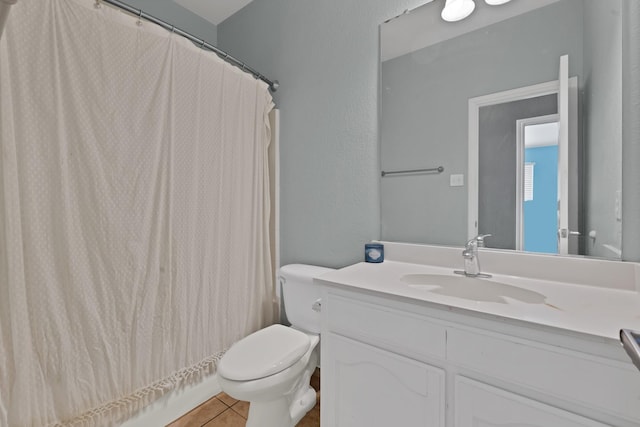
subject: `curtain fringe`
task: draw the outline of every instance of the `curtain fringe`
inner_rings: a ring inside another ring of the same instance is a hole
[[[205,377],[216,372],[217,364],[225,352],[223,351],[206,358],[193,366],[182,369],[166,378],[150,385],[137,390],[131,394],[88,411],[71,419],[51,424],[52,427],[67,427],[101,425],[111,425],[123,421],[164,395],[179,388],[199,382]]]

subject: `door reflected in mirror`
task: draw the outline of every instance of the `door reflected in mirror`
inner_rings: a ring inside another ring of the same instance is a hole
[[[524,137],[518,139],[517,146],[522,148],[524,154],[522,161],[518,163],[518,176],[521,182],[522,190],[518,198],[522,211],[519,223],[520,238],[518,239],[516,249],[529,252],[548,253],[558,253],[559,249],[558,240],[558,177],[559,173],[558,162],[558,139],[559,126],[557,115],[535,117],[518,121],[518,135]]]
[[[382,102],[380,122],[381,170],[410,170],[444,166],[444,174],[405,174],[381,178],[382,240],[462,246],[473,235],[491,233],[487,247],[569,255],[584,255],[619,259],[621,254],[622,118],[622,37],[621,0],[517,0],[496,8],[477,1],[477,10],[462,22],[448,23],[440,19],[441,1],[433,1],[381,25],[381,88]]]

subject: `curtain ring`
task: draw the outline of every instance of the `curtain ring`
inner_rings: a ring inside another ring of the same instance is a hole
[[[138,17],[138,21],[135,23],[139,26],[143,26],[142,17],[143,12],[141,8],[139,11]]]
[[[203,38],[201,41],[200,48],[203,49],[204,49],[204,46],[206,42]]]
[[[102,7],[101,0],[95,0],[94,6],[96,9],[100,9]]]

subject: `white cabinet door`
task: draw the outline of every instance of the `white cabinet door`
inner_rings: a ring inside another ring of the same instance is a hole
[[[444,391],[445,375],[443,370],[334,334],[330,333],[322,339],[329,350],[322,364],[322,427],[444,427],[445,397]]]
[[[606,427],[605,425],[527,398],[466,378],[458,376],[455,381],[455,427]]]

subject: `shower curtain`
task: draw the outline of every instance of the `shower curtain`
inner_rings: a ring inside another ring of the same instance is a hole
[[[0,426],[113,425],[162,394],[214,371],[217,359],[233,342],[275,320],[269,232],[269,190],[267,153],[270,137],[268,114],[274,105],[266,85],[169,31],[91,0],[23,0],[13,7],[0,43]]]

